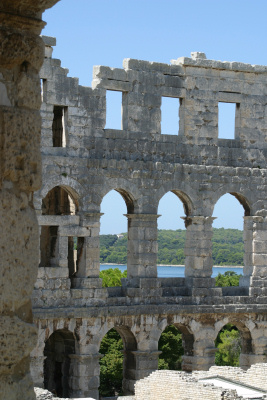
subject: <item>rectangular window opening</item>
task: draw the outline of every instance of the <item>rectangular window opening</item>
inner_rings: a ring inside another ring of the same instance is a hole
[[[105,129],[114,129],[121,130],[122,128],[122,92],[116,91],[107,90],[106,93],[106,122]]]
[[[164,134],[174,135],[178,135],[179,131],[179,119],[180,107],[182,99],[169,97],[162,97],[161,112],[161,133]]]
[[[66,147],[67,143],[67,112],[68,108],[63,106],[54,106],[53,114],[54,114],[52,126],[53,138],[53,147]]]
[[[233,103],[219,102],[218,105],[218,138],[223,139],[235,139],[235,130],[237,126],[237,112],[239,109],[239,104]]]
[[[41,98],[42,102],[46,102],[47,85],[47,80],[45,79],[41,79]]]

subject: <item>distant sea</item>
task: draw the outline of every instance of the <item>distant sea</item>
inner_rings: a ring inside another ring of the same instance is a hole
[[[159,266],[157,267],[158,273],[158,277],[160,278],[177,277],[184,277],[185,267],[183,266],[172,266],[166,265],[164,266]],[[238,274],[243,274],[243,269],[242,267],[226,266],[217,266],[213,268],[213,270],[212,277],[216,277],[220,272],[222,274],[227,271],[233,271],[237,273]],[[100,271],[105,270],[111,268],[119,268],[122,272],[126,270],[128,266],[124,265],[106,264],[101,264],[100,267]]]

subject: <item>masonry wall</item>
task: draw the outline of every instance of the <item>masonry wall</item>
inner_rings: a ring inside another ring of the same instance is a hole
[[[215,350],[214,340],[225,324],[232,323],[240,330],[242,338],[240,365],[245,369],[257,362],[266,362],[267,329],[266,324],[266,273],[267,235],[266,176],[266,119],[267,67],[207,60],[203,53],[192,53],[192,57],[173,60],[170,65],[129,59],[124,60],[122,70],[100,66],[94,67],[92,87],[81,87],[76,78],[69,78],[60,61],[52,58],[52,50],[56,43],[55,38],[42,37],[46,46],[46,57],[40,74],[42,90],[42,141],[43,185],[33,198],[40,229],[40,265],[33,295],[34,316],[39,332],[38,346],[32,353],[32,374],[36,383],[43,385],[44,345],[55,331],[75,341],[75,354],[70,354],[69,385],[70,395],[78,397],[90,396],[98,398],[100,345],[102,338],[114,326],[123,338],[125,357],[132,360],[131,368],[125,363],[123,386],[125,393],[133,393],[135,382],[158,368],[158,340],[165,327],[173,323],[182,333],[186,349],[182,365],[184,371],[207,370],[214,364]],[[216,288],[212,277],[212,236],[213,210],[217,200],[228,192],[237,198],[244,210],[244,275],[238,288]],[[127,205],[128,232],[127,279],[122,280],[122,287],[103,288],[99,273],[99,235],[101,220],[101,201],[110,190],[118,190]],[[185,249],[185,278],[157,278],[157,225],[159,200],[170,190],[183,202],[185,213],[186,240]],[[161,133],[161,101],[164,96],[178,98],[180,102],[179,133],[175,136]],[[230,102],[236,105],[235,139],[218,139],[218,102]],[[106,90],[122,91],[122,130],[106,129]],[[77,253],[73,253],[73,240],[77,237]]]

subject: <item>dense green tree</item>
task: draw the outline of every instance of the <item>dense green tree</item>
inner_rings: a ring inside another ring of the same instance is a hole
[[[127,270],[126,270],[123,272],[121,272],[119,268],[109,268],[109,269],[101,271],[99,276],[102,280],[102,287],[108,287],[121,286],[121,278],[126,278],[127,276]]]
[[[239,276],[236,272],[232,271],[227,271],[223,274],[219,273],[215,279],[215,282],[216,286],[220,287],[235,286],[239,286],[239,282],[240,278],[242,276],[240,273]]]
[[[219,333],[215,341],[215,345],[218,349],[215,356],[215,364],[219,366],[239,366],[239,358],[241,350],[241,337],[239,332],[237,328],[231,324],[227,324]]]
[[[158,369],[162,369],[177,370],[181,370],[181,358],[184,353],[182,343],[182,335],[179,331],[174,325],[169,325],[162,333],[159,342],[158,348],[162,352],[159,357]]]
[[[101,396],[105,397],[118,395],[122,393],[123,364],[123,343],[121,338],[119,334],[115,329],[111,329],[104,337],[101,343],[99,352],[104,356],[100,360],[100,384],[99,391]]]

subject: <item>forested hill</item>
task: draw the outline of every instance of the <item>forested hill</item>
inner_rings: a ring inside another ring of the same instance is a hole
[[[243,232],[236,229],[227,229],[221,228],[219,229],[213,228],[213,257],[214,265],[243,265],[243,253],[244,249],[243,242]],[[185,237],[186,231],[181,229],[176,231],[170,230],[158,230],[158,264],[168,264],[166,265],[184,264],[184,253]],[[116,235],[100,235],[100,262],[104,263],[127,264],[127,234],[123,233],[121,238]]]

